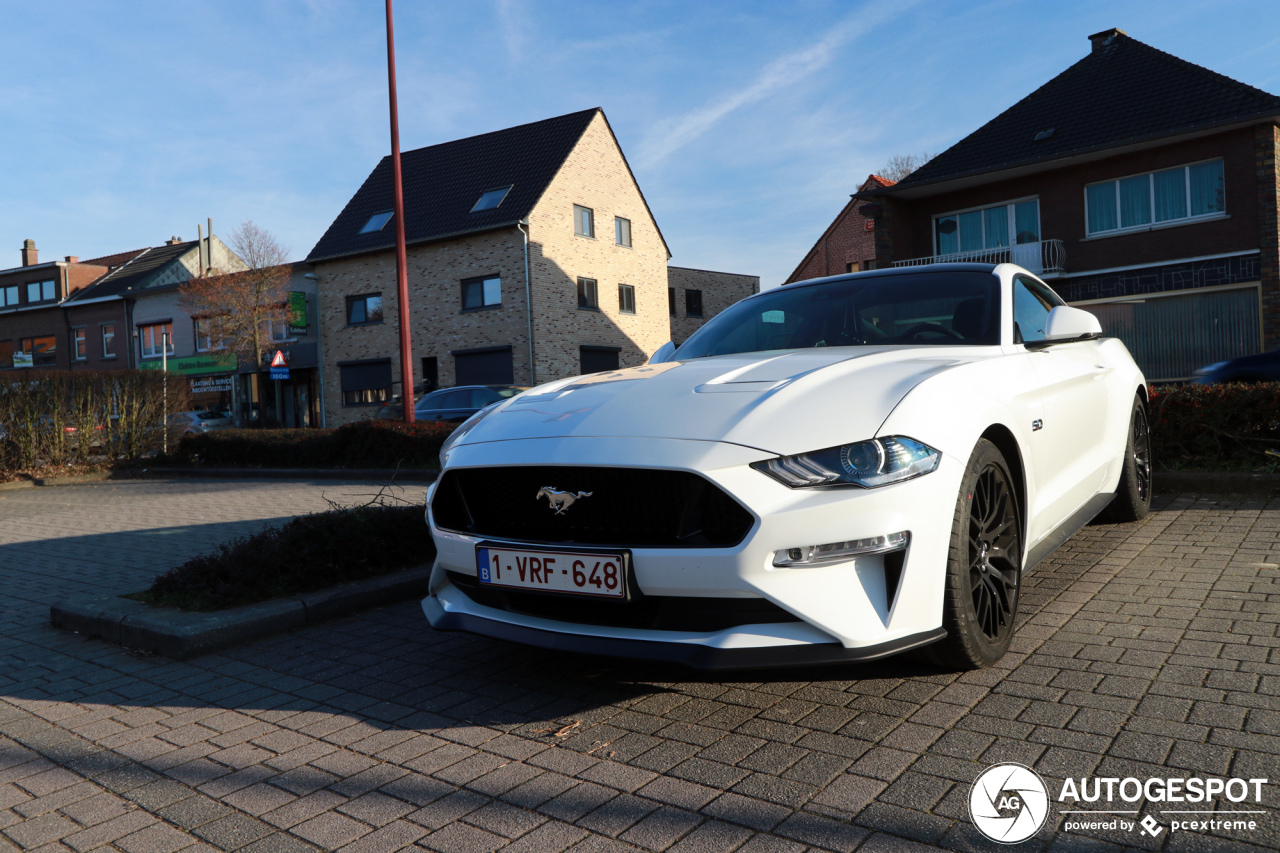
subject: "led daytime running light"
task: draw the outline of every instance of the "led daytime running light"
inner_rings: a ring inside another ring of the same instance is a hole
[[[940,451],[913,439],[901,436],[890,436],[797,455],[788,456],[752,463],[753,467],[791,488],[802,488],[831,485],[853,485],[870,488],[896,483],[932,472],[940,462]]]
[[[855,540],[780,550],[775,553],[773,566],[783,568],[803,568],[848,560],[855,557],[883,553],[905,549],[909,545],[910,537],[909,530],[880,536]]]

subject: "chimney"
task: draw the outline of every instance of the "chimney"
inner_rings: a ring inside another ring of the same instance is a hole
[[[183,242],[182,238],[176,235],[171,237],[167,242],[166,240],[166,245],[177,245]]]
[[[22,266],[33,266],[38,264],[38,253],[33,239],[26,239],[21,250]]]
[[[69,264],[75,264],[79,262],[78,256],[65,256],[65,262]]]
[[[1088,36],[1092,44],[1092,53],[1097,53],[1101,51],[1110,44],[1113,38],[1118,35],[1128,35],[1124,31],[1117,28],[1112,28]]]

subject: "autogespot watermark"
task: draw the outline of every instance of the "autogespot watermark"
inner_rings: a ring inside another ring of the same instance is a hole
[[[1056,796],[1064,832],[1134,832],[1154,839],[1166,831],[1228,834],[1257,830],[1259,819],[1269,813],[1260,807],[1267,778],[1176,777],[1139,779],[1131,777],[1095,777],[1064,780]],[[1005,763],[990,767],[977,777],[970,790],[969,809],[974,825],[985,837],[1002,844],[1016,844],[1033,837],[1044,825],[1051,809],[1050,789],[1038,774],[1021,764]],[[1165,822],[1150,813],[1139,819],[1142,803],[1160,803],[1155,810]],[[1185,804],[1203,808],[1179,808]]]

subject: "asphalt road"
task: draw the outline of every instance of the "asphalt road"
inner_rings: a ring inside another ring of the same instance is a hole
[[[1156,835],[1124,829],[1067,830],[1067,804],[1052,802],[1045,827],[1018,850],[1274,850],[1280,848],[1280,637],[1280,501],[1184,496],[1156,499],[1160,509],[1141,524],[1087,527],[1025,582],[1021,632],[1000,668],[958,676],[899,660],[847,667],[718,675],[550,652],[431,630],[413,601],[177,664],[49,628],[48,605],[65,594],[140,590],[154,574],[235,535],[374,490],[361,484],[290,481],[145,481],[0,492],[0,849],[156,851],[340,849],[378,851],[418,846],[443,853],[650,850],[696,853],[826,850],[997,849],[976,832],[968,811],[970,785],[989,765],[1014,761],[1034,768],[1056,793],[1066,778],[1266,777],[1261,804],[1216,803],[1218,809],[1256,810],[1254,829],[1171,830],[1168,802],[1114,805],[1155,819]]]

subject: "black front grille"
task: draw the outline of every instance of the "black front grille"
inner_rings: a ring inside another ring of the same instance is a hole
[[[563,466],[452,469],[444,474],[433,496],[432,511],[438,527],[480,536],[533,542],[641,547],[730,547],[740,542],[751,528],[754,519],[748,511],[712,483],[693,473],[667,470]],[[538,497],[545,488],[582,496],[557,513],[546,496]]]
[[[469,598],[479,604],[501,610],[576,624],[675,631],[714,632],[744,625],[781,623],[799,621],[795,616],[764,598],[732,598],[653,596],[638,595],[627,601],[621,601],[547,593],[514,591],[481,585],[474,576],[448,572],[449,580]]]

